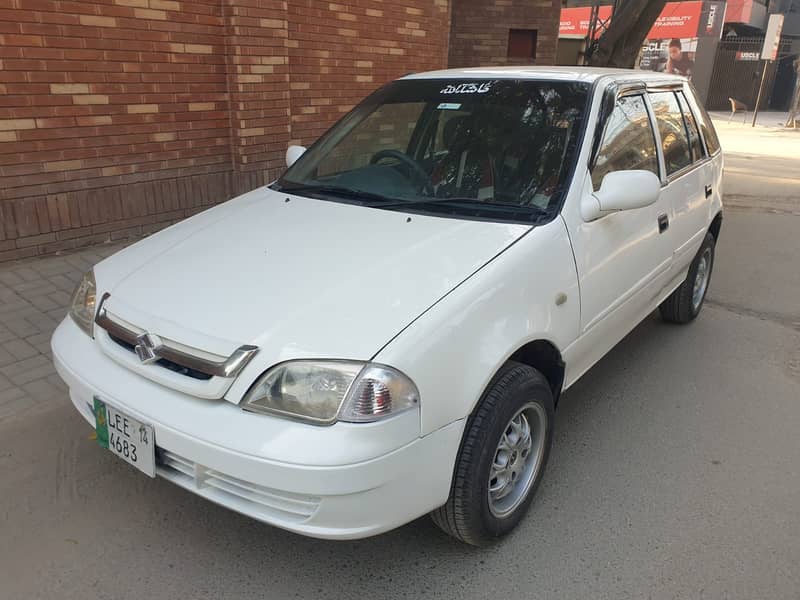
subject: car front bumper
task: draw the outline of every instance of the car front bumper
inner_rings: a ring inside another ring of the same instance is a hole
[[[418,414],[410,413],[372,424],[339,423],[326,428],[245,412],[231,402],[202,400],[171,390],[132,372],[106,356],[99,346],[67,319],[59,325],[51,341],[56,369],[68,386],[72,402],[88,422],[94,425],[93,400],[95,396],[154,428],[157,451],[157,475],[214,502],[261,521],[305,535],[331,539],[351,539],[367,537],[398,527],[442,505],[448,497],[453,468],[465,420],[456,421],[424,437],[419,437]]]

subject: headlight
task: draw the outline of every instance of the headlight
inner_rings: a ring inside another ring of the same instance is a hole
[[[78,285],[73,294],[70,307],[69,314],[78,327],[82,329],[88,336],[93,336],[93,325],[96,307],[96,285],[93,270],[89,270]]]
[[[259,378],[244,399],[242,407],[248,411],[276,414],[324,425],[331,424],[338,420],[353,422],[370,422],[417,407],[419,403],[419,395],[415,385],[405,375],[390,367],[368,363],[344,361],[291,361],[272,368]]]

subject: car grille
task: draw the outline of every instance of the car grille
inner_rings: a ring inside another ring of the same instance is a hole
[[[276,490],[245,481],[198,464],[162,448],[157,448],[158,465],[162,468],[160,474],[186,488],[197,491],[201,495],[252,516],[302,522],[311,517],[319,506],[322,498],[297,494]]]
[[[182,344],[179,342],[158,336],[109,313],[105,306],[106,301],[110,298],[110,293],[104,293],[95,316],[95,325],[104,330],[111,342],[133,354],[144,364],[154,363],[178,374],[203,381],[216,377],[232,379],[243,369],[258,351],[257,347],[249,345],[241,345],[228,356],[218,355]]]
[[[200,380],[207,380],[211,379],[212,375],[198,371],[169,360],[162,358],[155,363],[174,372],[185,376]],[[135,354],[134,345],[118,337],[108,333],[110,339],[120,346]]]

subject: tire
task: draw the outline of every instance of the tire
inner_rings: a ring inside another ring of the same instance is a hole
[[[711,278],[714,262],[715,238],[708,232],[695,258],[690,266],[687,277],[673,293],[662,302],[659,309],[663,319],[668,322],[683,324],[688,323],[695,319],[702,308]],[[706,280],[703,282],[699,281],[702,276]],[[700,286],[696,291],[695,284]]]
[[[514,530],[526,513],[544,473],[553,438],[554,404],[551,388],[543,375],[531,366],[509,361],[493,378],[473,414],[468,420],[454,471],[450,494],[446,504],[431,513],[432,519],[442,530],[459,540],[477,546],[487,545]],[[530,445],[526,455],[524,437],[517,435],[526,422],[530,428]],[[504,458],[510,462],[509,468],[500,472],[491,472],[496,457],[501,464]],[[518,445],[512,444],[507,451],[499,447],[501,441],[510,443],[516,439]],[[496,476],[491,480],[494,487],[494,494],[490,489],[490,473]],[[511,481],[511,485],[504,485],[503,481]]]

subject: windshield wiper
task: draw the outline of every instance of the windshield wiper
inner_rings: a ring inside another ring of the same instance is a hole
[[[358,200],[362,200],[380,202],[393,202],[395,199],[371,192],[363,190],[339,186],[327,185],[321,185],[307,184],[309,185],[287,186],[278,186],[277,191],[292,194],[310,192],[331,195]]]
[[[308,184],[307,185],[285,186],[276,185],[276,191],[292,194],[297,193],[314,193],[325,194],[363,201],[374,202],[373,208],[403,208],[416,205],[454,203],[471,204],[488,210],[519,211],[530,210],[541,215],[548,212],[534,205],[526,206],[500,203],[468,197],[439,197],[419,198],[407,200],[402,200],[363,190],[332,185]]]
[[[475,205],[482,208],[498,210],[532,210],[543,215],[546,211],[534,205],[527,206],[501,203],[467,197],[431,197],[429,198],[420,198],[404,201],[377,205],[376,208],[401,208],[416,205],[447,203],[465,203]]]
[[[384,204],[379,205],[378,208],[386,208],[403,207],[421,204],[444,203],[474,203],[489,204],[488,202],[474,198],[464,197],[430,197],[426,198],[419,198],[408,200],[394,201]]]

